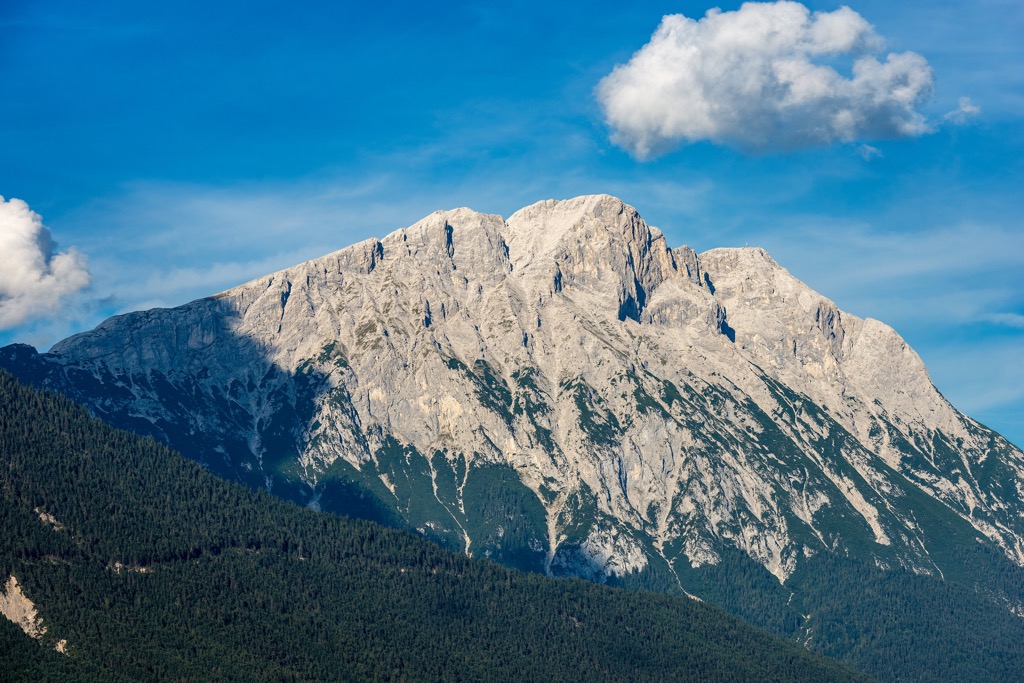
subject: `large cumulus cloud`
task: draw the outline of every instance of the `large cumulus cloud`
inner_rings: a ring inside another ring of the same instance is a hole
[[[31,318],[57,315],[68,296],[86,287],[91,282],[85,257],[74,249],[55,253],[56,246],[48,229],[43,226],[40,216],[32,211],[24,201],[17,199],[6,201],[0,195],[0,330],[14,327]]]
[[[698,21],[679,15],[666,15],[648,44],[601,81],[596,92],[616,142],[640,158],[652,157],[681,143],[706,140],[746,151],[791,149],[859,140],[917,136],[929,131],[929,125],[916,108],[932,93],[932,71],[925,59],[914,52],[891,53],[880,58],[884,42],[864,18],[846,6],[831,12],[811,12],[801,3],[784,1],[769,3],[746,3],[737,11],[710,10]],[[845,76],[836,67],[845,61],[853,63]]]

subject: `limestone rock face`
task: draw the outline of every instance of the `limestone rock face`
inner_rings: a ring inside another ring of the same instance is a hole
[[[0,588],[0,614],[23,630],[28,636],[38,639],[47,631],[38,614],[34,604],[25,595],[15,576],[11,575]]]
[[[16,345],[0,351],[0,364],[36,384],[65,391],[112,423],[160,438],[211,469],[313,507],[408,525],[447,545],[524,568],[596,579],[645,575],[687,589],[688,573],[739,552],[784,582],[807,556],[830,551],[868,558],[880,566],[942,573],[939,527],[994,543],[1014,562],[1024,565],[1024,453],[955,409],[935,390],[920,359],[889,326],[849,315],[790,275],[761,249],[715,249],[699,255],[686,247],[674,248],[630,206],[608,195],[536,203],[505,219],[464,209],[437,212],[411,226],[177,308],[126,314],[58,344],[46,355]]]

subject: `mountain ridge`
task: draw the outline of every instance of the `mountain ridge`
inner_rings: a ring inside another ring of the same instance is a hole
[[[648,571],[653,566],[679,584],[681,561],[695,568],[718,561],[724,549],[738,548],[783,583],[807,554],[837,551],[872,557],[881,565],[942,574],[929,546],[935,543],[900,503],[912,489],[925,493],[1021,565],[1024,453],[955,410],[934,387],[918,355],[887,325],[848,314],[794,278],[761,249],[674,249],[634,208],[607,194],[538,203],[503,218],[462,209],[436,212],[409,226],[180,307],[118,316],[21,364],[9,346],[0,363],[36,383],[69,392],[115,424],[155,435],[220,473],[275,491],[302,504],[330,507],[330,480],[349,488],[335,510],[372,498],[414,528],[451,546],[500,557],[509,553],[496,521],[474,521],[464,495],[471,473],[497,466],[525,525],[520,558],[525,568],[605,579]]]

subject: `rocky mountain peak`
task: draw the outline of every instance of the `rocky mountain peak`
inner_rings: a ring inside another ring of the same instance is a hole
[[[512,260],[521,271],[535,259],[556,258],[566,244],[595,231],[611,231],[624,232],[624,227],[640,218],[635,208],[612,196],[599,194],[583,196],[566,200],[544,200],[518,210],[507,219],[506,235]]]
[[[508,255],[503,236],[504,222],[501,216],[483,214],[464,207],[452,210],[437,211],[407,228],[396,231],[385,238],[383,244],[386,257],[436,265],[448,264],[453,270],[462,269],[465,273],[492,280],[492,276],[501,277],[510,270]]]
[[[35,357],[20,348],[0,353],[0,364],[43,385],[67,391],[110,421],[163,439],[218,472],[269,489],[298,502],[347,513],[398,519],[449,545],[546,572],[603,578],[652,572],[682,587],[685,574],[738,552],[784,582],[803,558],[822,552],[859,552],[881,565],[939,572],[932,533],[905,501],[933,501],[933,522],[997,544],[1013,561],[1024,562],[1024,488],[1006,483],[1024,480],[1024,453],[955,410],[934,388],[919,358],[889,326],[850,315],[801,282],[760,249],[675,249],[629,205],[607,194],[533,204],[505,219],[464,209],[436,212],[407,228],[366,241],[178,308],[120,315]]]
[[[685,269],[681,275],[673,253],[660,230],[647,225],[633,207],[610,195],[591,195],[563,201],[547,200],[522,209],[507,219],[506,235],[514,273],[527,289],[540,296],[564,290],[583,292],[599,300],[598,305],[615,311],[620,319],[642,320],[649,300],[660,285],[668,280],[689,277]]]

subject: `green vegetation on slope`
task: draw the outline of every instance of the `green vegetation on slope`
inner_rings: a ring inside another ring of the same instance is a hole
[[[247,681],[402,680],[861,680],[837,664],[755,630],[715,608],[681,598],[611,589],[576,580],[558,580],[522,573],[446,551],[412,534],[297,508],[269,496],[217,478],[156,442],[109,428],[66,399],[25,388],[0,371],[0,579],[14,574],[48,626],[39,646],[7,624],[0,631],[0,671],[11,680],[243,680]],[[68,658],[50,648],[67,639]]]
[[[1024,621],[1010,612],[1010,604],[999,599],[990,599],[958,583],[904,570],[882,570],[870,563],[822,552],[802,564],[786,584],[795,590],[793,606],[812,615],[804,625],[802,638],[814,651],[833,656],[884,681],[1020,681],[1024,675]],[[988,569],[981,564],[1002,565],[1006,558],[979,544],[964,550],[964,559],[977,563],[979,576]]]

